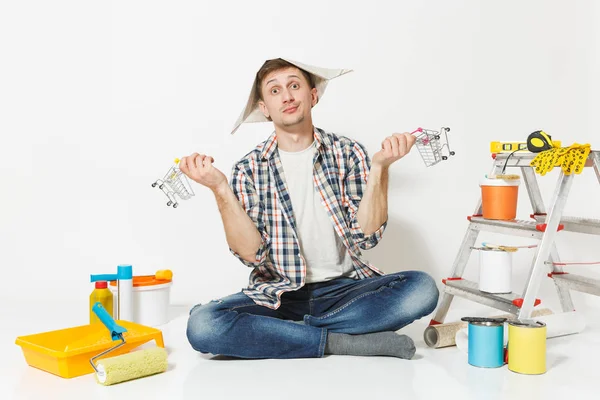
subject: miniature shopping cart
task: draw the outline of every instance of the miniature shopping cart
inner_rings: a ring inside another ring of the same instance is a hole
[[[181,200],[186,200],[195,195],[186,176],[178,169],[179,159],[175,159],[175,165],[170,168],[163,179],[159,179],[152,184],[152,188],[158,186],[168,198],[169,200],[166,204],[170,207],[177,208],[178,204],[176,197],[176,194]]]
[[[443,160],[447,160],[449,156],[454,156],[455,152],[450,150],[447,132],[449,132],[450,128],[443,127],[440,131],[436,131],[419,128],[412,133],[416,135],[416,146],[424,162],[427,167],[433,166]]]

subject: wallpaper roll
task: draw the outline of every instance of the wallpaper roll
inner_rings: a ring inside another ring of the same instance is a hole
[[[575,311],[571,312],[565,312],[557,314],[549,314],[538,316],[536,316],[534,312],[532,315],[536,321],[540,321],[545,323],[547,328],[546,333],[546,338],[553,338],[582,332],[586,326],[585,318],[579,313]],[[457,347],[466,354],[468,354],[468,328],[463,328],[456,332],[455,342]],[[505,323],[504,330],[504,345],[506,346],[508,339],[508,325]]]
[[[429,347],[437,348],[441,348],[455,345],[455,337],[458,332],[468,326],[468,322],[460,321],[459,322],[447,323],[436,325],[431,325],[426,328],[424,334],[424,340]]]
[[[456,345],[456,340],[457,332],[468,327],[468,322],[459,321],[456,322],[433,325],[427,327],[424,332],[424,340],[429,347],[438,348],[452,346]],[[548,309],[542,309],[533,311],[532,316],[535,317],[552,314],[552,311]],[[514,319],[517,317],[512,314],[506,314],[493,316],[490,318],[501,318]]]

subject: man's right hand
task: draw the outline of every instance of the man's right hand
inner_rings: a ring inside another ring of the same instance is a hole
[[[204,154],[193,153],[192,155],[181,158],[179,165],[180,170],[187,176],[194,181],[215,191],[224,184],[227,185],[227,178],[221,171],[213,166],[214,159],[210,156],[202,155]]]

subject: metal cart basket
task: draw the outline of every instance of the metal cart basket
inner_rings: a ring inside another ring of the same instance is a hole
[[[175,159],[175,165],[171,167],[163,178],[164,179],[159,179],[152,183],[152,187],[158,186],[169,199],[166,205],[177,209],[178,203],[176,198],[176,194],[181,200],[186,200],[195,195],[186,176],[178,169],[179,159]]]
[[[439,131],[437,131],[420,128],[413,132],[412,133],[416,135],[416,140],[415,144],[424,162],[427,167],[433,166],[443,160],[447,160],[449,156],[455,155],[455,152],[450,150],[447,132],[449,132],[450,128],[444,127]]]

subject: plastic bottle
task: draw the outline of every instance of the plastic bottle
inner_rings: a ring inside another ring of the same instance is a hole
[[[117,282],[118,304],[118,320],[134,321],[133,312],[133,279],[132,266],[124,264],[122,265],[118,265]]]
[[[101,322],[97,316],[92,310],[93,305],[97,302],[100,302],[104,308],[109,314],[112,318],[113,314],[113,296],[112,292],[108,289],[106,281],[95,281],[95,288],[90,295],[90,305],[89,309],[90,317],[90,324]]]

